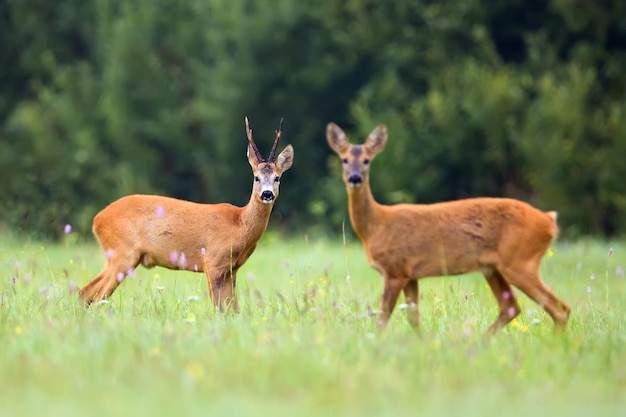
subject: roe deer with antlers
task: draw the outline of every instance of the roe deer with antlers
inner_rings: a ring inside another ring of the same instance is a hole
[[[211,301],[223,309],[231,307],[238,309],[235,290],[237,271],[255,250],[258,241],[265,232],[273,205],[278,195],[281,175],[293,165],[293,147],[289,145],[275,158],[275,153],[282,131],[282,119],[267,163],[262,157],[254,141],[248,122],[245,118],[248,141],[247,156],[254,175],[251,198],[245,207],[237,207],[227,203],[217,204],[202,204],[154,195],[133,195],[124,197],[110,204],[94,217],[93,231],[106,254],[106,264],[98,276],[80,290],[80,297],[88,304],[108,298],[123,280],[141,263],[148,268],[155,266],[206,273]]]
[[[374,200],[369,183],[370,162],[385,147],[387,139],[387,126],[381,125],[374,129],[363,145],[351,145],[344,132],[331,122],[327,127],[327,139],[329,146],[342,158],[343,178],[347,189],[350,220],[354,230],[363,243],[368,262],[383,276],[384,290],[381,300],[381,312],[376,323],[383,328],[389,320],[399,295],[402,290],[408,305],[408,320],[415,327],[419,323],[418,300],[418,280],[427,277],[454,275],[477,271],[483,273],[498,303],[500,313],[487,332],[493,333],[502,328],[521,312],[511,286],[517,287],[546,310],[558,328],[566,326],[571,308],[544,285],[539,274],[540,262],[557,233],[556,212],[543,212],[521,201],[503,198],[476,198],[433,204],[411,204],[381,205]]]

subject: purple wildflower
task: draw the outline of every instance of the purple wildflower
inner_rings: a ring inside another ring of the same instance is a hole
[[[126,274],[129,277],[134,278],[135,276],[135,269],[131,267],[127,269]]]
[[[12,278],[12,284],[15,284],[17,279],[16,275],[15,277],[14,275]]]
[[[29,275],[28,273],[24,275],[23,280],[23,284],[28,285],[30,282],[30,273]]]
[[[617,277],[623,277],[624,275],[624,271],[621,266],[618,266],[616,269],[615,273]]]
[[[165,213],[165,211],[164,207],[159,205],[156,209],[156,217],[159,218],[163,218]]]
[[[123,272],[118,272],[116,276],[117,282],[120,283],[124,280],[125,276]]]
[[[590,277],[590,280],[595,280],[596,277],[594,273],[592,273]]]
[[[70,234],[72,231],[72,226],[70,224],[66,224],[64,227],[64,233],[66,234]]]
[[[71,294],[75,293],[78,289],[78,285],[74,281],[70,281],[68,285],[68,290],[70,294]]]
[[[510,318],[514,318],[515,317],[517,312],[515,307],[511,306],[508,310],[508,314]]]
[[[201,248],[201,255],[204,256],[206,255],[206,250],[203,246],[203,248]]]
[[[170,262],[173,264],[177,264],[179,257],[178,252],[174,251],[170,253]]]
[[[590,293],[591,291],[591,286],[587,286],[587,293]]]
[[[110,248],[105,251],[105,255],[106,259],[110,259],[109,260],[113,258],[114,253],[113,249]]]

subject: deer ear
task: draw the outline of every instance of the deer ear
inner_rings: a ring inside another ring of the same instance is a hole
[[[246,153],[249,163],[253,169],[257,169],[256,168],[261,161],[258,160],[255,152],[251,144],[248,144],[247,151]]]
[[[387,132],[387,127],[384,125],[379,125],[371,132],[366,141],[364,145],[368,150],[374,154],[376,154],[383,150],[386,144],[388,135]]]
[[[329,123],[327,126],[326,133],[328,143],[331,149],[336,153],[340,154],[346,150],[350,145],[346,135],[340,127],[333,123]]]
[[[278,156],[276,160],[276,166],[283,172],[287,170],[292,166],[294,155],[293,147],[289,144]]]

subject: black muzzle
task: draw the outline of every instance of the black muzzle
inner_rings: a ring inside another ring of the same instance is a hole
[[[352,174],[348,179],[349,184],[354,185],[354,186],[361,185],[362,181],[362,177],[360,175]]]
[[[275,196],[273,193],[273,192],[266,190],[261,193],[261,200],[264,202],[270,202],[274,201],[275,197]]]

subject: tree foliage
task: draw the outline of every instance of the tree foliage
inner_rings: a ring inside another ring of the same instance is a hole
[[[267,154],[281,116],[286,118],[283,140],[295,146],[295,163],[284,182],[272,224],[288,229],[339,230],[347,217],[344,187],[339,178],[337,162],[325,144],[325,125],[332,120],[352,133],[352,141],[360,141],[380,122],[389,125],[390,142],[373,167],[372,184],[376,198],[383,203],[410,202],[424,203],[482,195],[517,197],[559,212],[563,233],[616,235],[626,233],[626,169],[621,159],[626,153],[626,6],[621,1],[537,0],[443,2],[402,0],[387,3],[368,0],[295,2],[287,0],[141,0],[130,2],[115,0],[78,1],[0,0],[0,222],[9,227],[49,234],[60,234],[66,222],[87,233],[93,215],[112,200],[129,193],[158,193],[196,201],[246,204],[253,181],[245,157],[244,115],[248,116],[261,150]]]

